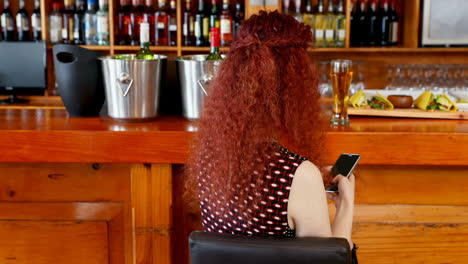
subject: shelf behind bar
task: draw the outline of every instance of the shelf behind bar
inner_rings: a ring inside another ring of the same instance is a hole
[[[92,50],[99,51],[109,51],[111,50],[111,46],[107,46],[91,45],[78,45],[81,47]],[[48,44],[50,45],[47,45],[47,49],[51,50],[53,46],[53,45]]]
[[[177,46],[150,46],[150,50],[153,51],[178,51]],[[125,46],[115,45],[114,48],[115,51],[136,51],[140,50],[140,46]]]
[[[468,47],[452,47],[448,48],[440,47],[420,47],[416,48],[398,47],[361,47],[339,48],[319,48],[309,47],[307,50],[310,52],[337,52],[335,53],[344,52],[355,52],[359,53],[374,52],[390,52],[394,53],[403,52],[409,53],[413,52],[422,53],[427,52],[425,53],[436,52],[468,52]]]
[[[183,46],[182,49],[182,51],[202,52],[208,52],[210,51],[210,47],[203,47],[187,46]],[[223,52],[227,52],[229,51],[229,47],[220,47],[220,51]]]

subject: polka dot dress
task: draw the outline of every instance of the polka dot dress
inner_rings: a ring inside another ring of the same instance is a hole
[[[257,208],[250,208],[252,211],[252,217],[249,222],[244,216],[240,214],[238,204],[245,201],[239,201],[239,197],[233,197],[229,207],[223,208],[217,212],[213,211],[211,204],[217,202],[206,198],[200,202],[201,208],[203,228],[204,232],[212,232],[262,236],[291,237],[295,237],[295,232],[289,227],[288,222],[287,207],[289,194],[294,175],[296,170],[300,165],[306,159],[296,154],[289,151],[285,147],[278,146],[267,166],[271,166],[271,176],[266,170],[263,176],[266,184],[261,194],[263,198]],[[202,177],[199,182],[201,191],[210,191]],[[258,174],[258,172],[253,173]]]

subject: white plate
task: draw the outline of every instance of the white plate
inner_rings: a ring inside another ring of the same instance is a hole
[[[364,95],[365,93],[366,99],[369,99],[376,95],[378,91],[382,96],[385,96],[386,98],[390,95],[405,95],[412,96],[414,101],[415,100],[425,91],[419,90],[389,90],[369,89],[364,89],[363,91]],[[446,95],[452,100],[455,100],[454,96],[449,94]],[[433,92],[434,95],[443,94],[443,92]],[[468,97],[468,92],[467,95]]]
[[[458,99],[463,99],[468,100],[468,91],[453,91],[451,92],[449,93]]]
[[[458,109],[458,111],[464,112],[468,112],[468,103],[456,103],[456,105]]]

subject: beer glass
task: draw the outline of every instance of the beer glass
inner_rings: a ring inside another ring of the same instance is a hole
[[[333,96],[334,100],[333,109],[333,114],[331,120],[331,125],[349,125],[349,120],[347,112],[349,95],[349,90],[352,79],[353,72],[352,67],[352,61],[348,60],[332,60],[330,67],[330,76],[333,89]]]

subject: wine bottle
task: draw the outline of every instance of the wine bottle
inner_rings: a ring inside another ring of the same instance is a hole
[[[222,58],[220,54],[220,48],[219,50],[220,44],[220,29],[215,27],[212,27],[211,30],[211,36],[210,49],[210,53],[207,58],[206,60],[222,60]]]
[[[137,52],[136,59],[146,59],[146,60],[150,59],[154,59],[154,55],[151,51],[149,47],[150,46],[149,39],[149,23],[145,22],[141,22],[143,23],[140,23],[140,50]]]
[[[52,11],[50,15],[49,16],[49,39],[51,44],[57,44],[62,42],[62,33],[61,35],[63,24],[63,19],[61,11],[61,4],[55,1],[52,5]]]
[[[290,14],[289,5],[290,7],[290,1],[292,0],[283,0],[283,13],[287,15]]]
[[[305,5],[305,11],[303,14],[303,23],[310,26],[312,31],[313,31],[314,25],[314,15],[312,12],[312,5],[311,0],[306,0]]]
[[[334,10],[333,3],[334,2],[329,0],[328,3],[328,7],[326,16],[325,35],[325,41],[324,46],[329,47],[335,47],[335,36],[336,20],[336,16]]]
[[[350,24],[350,46],[355,46],[359,45],[357,43],[358,38],[357,36],[359,32],[358,29],[357,20],[358,22],[358,3],[354,2],[356,1],[351,1],[351,5]]]
[[[389,41],[390,45],[397,45],[399,41],[399,28],[398,15],[395,9],[395,4],[394,0],[392,0],[392,2],[390,12],[390,24],[389,37]]]
[[[97,38],[96,34],[97,22],[96,10],[97,10],[96,0],[88,0],[87,3],[87,11],[85,12],[84,21],[85,43],[87,45],[96,45],[97,43]]]
[[[220,17],[220,40],[221,46],[229,46],[231,43],[233,39],[233,20],[231,12],[229,8],[229,0],[223,0],[223,6],[222,11]]]
[[[19,9],[16,15],[16,19],[17,37],[18,41],[28,41],[31,39],[30,38],[29,16],[25,8],[25,4],[24,0],[20,0],[19,3]]]
[[[317,11],[315,17],[315,47],[324,47],[325,45],[325,38],[324,33],[326,26],[326,16],[324,12],[324,2],[323,0],[319,0],[318,6],[317,7]]]
[[[159,0],[158,4],[159,10],[156,12],[155,17],[155,41],[156,45],[163,46],[168,46],[168,19],[167,4],[166,0]]]
[[[301,0],[295,0],[295,9],[293,14],[292,15],[297,21],[302,23],[303,21],[303,19],[301,11]]]
[[[143,14],[145,10],[144,3],[143,5],[143,0],[134,0],[132,1],[133,7],[131,11],[130,16],[132,27],[132,32],[131,41],[130,45],[135,46],[137,46],[140,42],[138,38],[139,38],[140,32],[140,25],[143,21],[144,23],[144,18]]]
[[[183,28],[182,32],[183,44],[185,46],[190,46],[194,45],[194,16],[191,10],[191,2],[190,0],[186,0],[185,5],[185,9],[183,15],[183,24],[182,28]]]
[[[85,0],[76,0],[76,10],[74,14],[74,32],[73,30],[74,38],[74,44],[79,45],[85,44],[84,23],[84,17],[86,10]]]
[[[390,11],[388,5],[388,0],[383,0],[381,4],[381,6],[378,13],[378,29],[379,27],[378,34],[378,42],[381,46],[385,46],[389,45],[390,23]]]
[[[356,29],[358,33],[357,38],[358,36],[358,46],[365,46],[367,43],[367,34],[366,29],[367,31],[366,22],[365,4],[365,0],[359,0],[360,2],[358,9],[359,8],[358,18],[356,22],[357,22],[357,27]]]
[[[31,15],[32,35],[32,37],[34,41],[38,41],[42,40],[42,34],[41,19],[40,8],[40,4],[39,0],[35,0],[34,3],[34,10]]]
[[[177,25],[176,8],[176,4],[175,0],[170,0],[170,8],[168,14],[168,45],[171,46],[176,46],[177,44]]]
[[[74,19],[75,5],[75,1],[73,0],[64,0],[63,24],[62,31],[62,42],[65,44],[73,44],[74,42]]]
[[[244,19],[244,13],[242,4],[239,2],[237,2],[235,6],[236,6],[236,9],[233,21],[234,25],[233,32],[233,39],[237,38],[238,34],[239,34],[239,30]]]
[[[145,10],[143,14],[144,22],[146,22],[149,24],[150,30],[150,45],[155,43],[155,13],[156,11],[154,7],[153,6],[153,1],[151,0],[146,0],[145,3]]]
[[[132,8],[130,2],[130,0],[120,0],[120,5],[118,13],[118,42],[116,42],[120,45],[129,45],[130,43],[130,37],[132,34],[133,29],[132,28],[130,14]]]
[[[195,19],[194,33],[195,37],[195,45],[198,46],[206,46],[209,41],[208,37],[209,35],[209,16],[206,11],[205,8],[205,4],[204,0],[199,0],[199,4],[198,11],[196,14]]]
[[[216,28],[220,28],[219,11],[216,0],[212,0],[211,2],[212,6],[210,16],[210,28],[209,39],[211,39],[211,28],[216,27]]]
[[[109,23],[108,4],[108,0],[99,0],[99,9],[96,14],[97,18],[97,28],[96,26],[97,44],[100,45],[109,45]]]
[[[343,0],[339,0],[336,13],[335,30],[335,46],[338,47],[343,47],[345,46],[346,32],[346,17],[344,11],[344,5]]]
[[[376,0],[370,0],[368,9],[366,15],[366,28],[367,35],[366,42],[368,46],[376,46],[378,42],[378,36],[379,38],[378,30],[379,32],[377,17]]]
[[[14,23],[13,14],[10,8],[9,4],[9,0],[4,0],[4,9],[1,14],[0,18],[1,22],[1,28],[3,39],[3,40],[10,41],[14,41],[15,39],[15,27]]]

